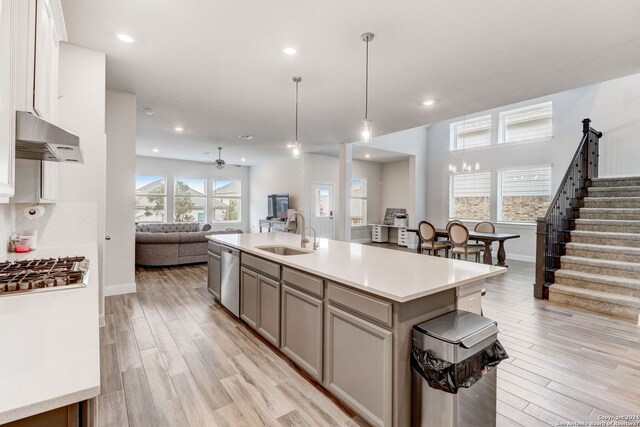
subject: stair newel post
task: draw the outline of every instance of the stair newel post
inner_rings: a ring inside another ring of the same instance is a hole
[[[585,138],[585,143],[582,148],[581,152],[582,162],[582,178],[581,187],[585,186],[590,178],[589,174],[590,170],[589,159],[589,153],[591,148],[590,125],[591,120],[587,118],[582,121],[583,125],[583,138]]]
[[[534,297],[538,299],[546,298],[545,293],[546,271],[546,256],[547,226],[547,222],[546,218],[542,217],[536,220],[537,225],[536,232],[536,279],[534,285]]]

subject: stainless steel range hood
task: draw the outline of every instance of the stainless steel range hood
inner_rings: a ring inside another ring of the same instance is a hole
[[[28,159],[59,162],[68,162],[83,163],[83,158],[79,143],[79,137],[59,127],[54,125],[35,115],[27,112],[16,111],[16,158]]]

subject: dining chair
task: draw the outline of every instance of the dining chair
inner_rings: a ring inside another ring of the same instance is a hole
[[[482,221],[484,222],[477,223],[474,228],[474,231],[486,233],[495,233],[495,225],[488,221]]]
[[[430,223],[426,221],[421,221],[418,226],[418,232],[420,240],[421,249],[421,253],[424,253],[425,249],[429,254],[436,256],[440,250],[445,250],[445,257],[448,257],[448,253],[450,246],[448,243],[439,241],[436,240],[436,231],[434,226]]]
[[[461,259],[461,255],[464,254],[465,261],[468,260],[468,254],[475,254],[476,262],[480,262],[480,254],[485,245],[470,244],[468,243],[469,237],[469,232],[466,226],[462,224],[452,224],[450,227],[448,232],[450,240],[453,246],[451,249],[451,253],[454,258]]]
[[[446,226],[447,231],[448,231],[451,225],[456,224],[464,224],[459,220],[454,219],[449,221]]]

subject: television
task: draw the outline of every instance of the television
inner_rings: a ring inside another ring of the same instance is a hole
[[[267,219],[279,219],[286,220],[289,207],[289,194],[273,194],[268,196],[268,215]]]

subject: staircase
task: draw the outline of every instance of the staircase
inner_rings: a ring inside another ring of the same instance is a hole
[[[571,229],[564,253],[560,258],[560,269],[555,271],[553,284],[548,287],[549,300],[556,302],[629,319],[640,323],[640,177],[629,177],[625,178],[593,178],[588,189],[587,194]]]

